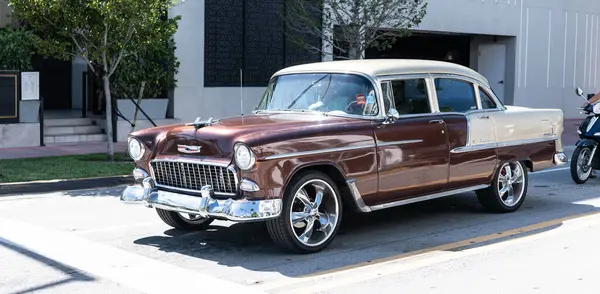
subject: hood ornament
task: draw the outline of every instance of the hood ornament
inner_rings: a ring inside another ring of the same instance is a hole
[[[178,143],[177,147],[179,152],[184,153],[191,154],[195,154],[200,153],[202,146],[186,145],[179,145]]]
[[[186,126],[194,126],[194,127],[196,131],[201,128],[206,126],[210,126],[215,122],[211,116],[207,121],[202,121],[200,116],[196,118],[196,120],[192,123],[187,123]]]

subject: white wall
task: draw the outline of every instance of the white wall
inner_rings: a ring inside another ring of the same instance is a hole
[[[581,86],[587,94],[600,91],[600,75],[598,71],[600,55],[600,0],[429,0],[427,15],[417,30],[428,31],[505,36],[498,39],[507,43],[507,80],[505,96],[508,103],[525,106],[562,108],[567,119],[582,117],[576,109],[583,101],[574,95],[574,87]],[[175,91],[174,116],[185,121],[193,121],[197,116],[216,118],[235,115],[240,113],[239,88],[204,88],[204,1],[187,1],[171,11],[183,15],[176,38],[181,65],[178,77],[178,86]],[[244,88],[245,112],[253,109],[265,88]],[[489,37],[477,36],[473,43],[490,42]]]
[[[582,104],[582,100],[574,94],[575,87],[580,86],[588,93],[600,92],[600,76],[598,72],[600,53],[598,49],[600,38],[600,1],[593,0],[430,0],[428,12],[419,30],[444,31],[473,34],[517,36],[513,56],[506,59],[514,63],[507,65],[514,68],[514,83],[511,87],[507,84],[506,95],[514,95],[514,104],[524,106],[562,108],[567,118],[578,118],[583,117],[576,108]]]

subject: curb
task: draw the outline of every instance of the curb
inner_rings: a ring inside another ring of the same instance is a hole
[[[72,190],[78,190],[116,186],[127,184],[132,184],[134,181],[132,175],[125,175],[121,176],[91,178],[67,179],[57,180],[37,181],[10,183],[0,184],[0,197],[4,196],[13,195],[35,193],[47,193]]]

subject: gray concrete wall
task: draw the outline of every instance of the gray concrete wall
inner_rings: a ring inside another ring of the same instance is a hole
[[[35,146],[40,146],[40,127],[39,123],[20,123],[16,124],[0,124],[0,148],[30,147]]]
[[[500,36],[495,40],[507,45],[505,84],[505,102],[510,104],[542,108],[549,107],[562,109],[567,119],[583,117],[576,109],[583,101],[574,95],[575,87],[580,86],[588,93],[600,91],[600,76],[598,72],[600,53],[598,49],[600,42],[600,1],[591,0],[429,0],[428,11],[423,23],[416,29],[422,31],[462,33],[478,35],[473,38],[471,66],[477,70],[477,45],[494,42],[493,36]],[[239,114],[240,110],[240,88],[204,88],[204,1],[186,1],[170,13],[183,15],[176,37],[178,54],[181,64],[177,88],[174,93],[174,117],[191,122],[198,116],[219,118]],[[246,112],[255,106],[265,88],[244,88],[244,107]]]
[[[507,36],[513,36],[517,39],[498,38],[504,42],[508,41],[506,98],[508,103],[524,106],[562,108],[567,118],[579,118],[583,116],[576,109],[583,101],[574,94],[575,87],[579,86],[589,93],[600,91],[600,77],[598,73],[600,30],[600,1],[590,0],[430,0],[428,12],[419,30]],[[476,37],[471,52],[476,53],[476,44],[491,39],[484,37]],[[476,55],[471,66],[476,69]]]

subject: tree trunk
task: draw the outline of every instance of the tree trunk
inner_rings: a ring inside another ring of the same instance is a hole
[[[358,45],[356,44],[350,44],[350,47],[348,53],[348,58],[353,60],[362,59],[363,59],[362,52],[362,51]]]
[[[108,157],[109,161],[114,161],[114,151],[113,136],[112,113],[112,101],[111,97],[109,77],[107,75],[103,75],[103,82],[105,95],[106,107],[106,129],[108,148]]]

